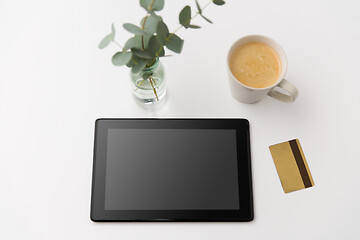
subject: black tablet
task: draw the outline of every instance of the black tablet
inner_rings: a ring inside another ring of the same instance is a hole
[[[253,208],[250,157],[249,124],[246,119],[97,119],[95,126],[95,134],[91,212],[91,220],[96,221],[251,221],[253,217]]]

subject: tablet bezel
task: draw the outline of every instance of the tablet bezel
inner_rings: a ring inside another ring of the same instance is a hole
[[[253,220],[253,198],[252,189],[251,166],[249,124],[248,120],[244,119],[143,119],[127,119],[97,119],[95,125],[95,132],[92,185],[91,206],[91,212],[90,216],[91,220],[96,222],[105,221],[249,221]],[[236,129],[237,153],[241,152],[245,154],[237,154],[239,196],[240,210],[105,210],[105,185],[106,163],[107,134],[109,128],[150,129]]]

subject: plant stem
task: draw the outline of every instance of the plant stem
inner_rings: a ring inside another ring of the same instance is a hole
[[[163,46],[155,53],[156,57],[159,57],[159,55],[161,51],[163,48]]]
[[[149,80],[152,87],[157,100],[158,102],[159,100],[159,99],[155,88],[152,81],[154,81],[155,82],[153,78],[150,76],[149,75]]]
[[[147,67],[151,67],[156,61],[156,57],[151,64],[147,65],[145,66]]]
[[[153,5],[155,1],[156,0],[152,0],[152,1],[149,6],[148,9],[150,12],[152,9]]]
[[[174,30],[176,31],[172,31],[174,32],[170,34],[168,38],[170,39],[173,35],[183,27],[181,24],[177,29]]]
[[[130,59],[134,62],[132,63],[138,64],[138,62],[133,58]]]
[[[144,19],[141,29],[144,29],[145,25],[146,22],[149,15],[148,12],[145,17],[144,18]],[[144,35],[141,36],[142,42],[142,49],[145,50],[144,39]]]
[[[144,83],[145,79],[144,79],[139,83],[141,84],[136,85],[136,89],[133,91],[137,91],[142,84]]]
[[[116,41],[114,40],[112,41],[122,49],[125,49]]]
[[[144,18],[144,19],[141,29],[144,29],[146,21],[149,15],[149,13],[147,13],[145,17]],[[155,1],[156,0],[152,0],[152,1],[149,6],[148,8],[149,12],[152,8]],[[144,40],[144,36],[142,34],[141,40],[142,38],[142,49],[145,50]]]
[[[201,10],[203,10],[209,6],[213,1],[212,0],[206,4]]]

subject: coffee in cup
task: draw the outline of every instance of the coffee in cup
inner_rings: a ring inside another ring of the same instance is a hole
[[[257,88],[265,88],[271,86],[276,83],[280,75],[282,66],[280,59],[276,51],[268,45],[264,43],[260,42],[250,42],[245,44],[238,46],[231,54],[229,63],[231,71],[236,79],[242,83],[250,87]]]
[[[242,38],[235,42],[230,49],[228,55],[228,70],[230,89],[233,97],[242,102],[247,103],[254,103],[260,101],[266,94],[278,100],[289,103],[294,101],[298,94],[298,90],[291,83],[284,79],[287,68],[287,59],[285,54],[279,44],[270,38],[259,35],[250,35]],[[285,94],[275,89],[276,87],[281,88],[289,94]]]

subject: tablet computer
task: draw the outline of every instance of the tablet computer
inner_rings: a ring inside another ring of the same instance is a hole
[[[91,220],[96,221],[251,221],[253,217],[253,209],[249,131],[249,122],[244,119],[97,119],[95,126],[95,135],[91,207]]]

